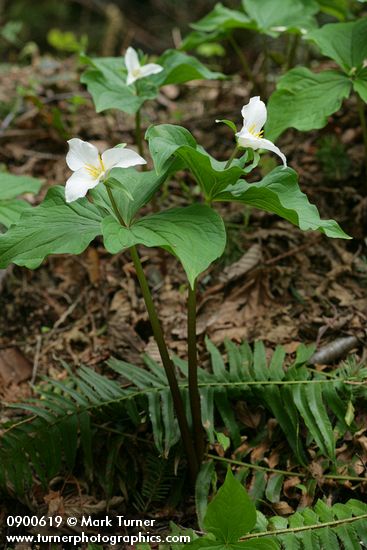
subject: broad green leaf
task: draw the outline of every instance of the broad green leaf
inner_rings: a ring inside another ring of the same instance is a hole
[[[198,147],[195,139],[187,129],[179,126],[168,124],[162,124],[149,127],[145,135],[145,139],[148,139],[150,152],[151,153],[155,168],[158,174],[167,169],[167,162],[176,152],[181,147],[189,147],[195,150]]]
[[[130,225],[136,214],[143,206],[149,202],[151,198],[164,182],[168,176],[171,170],[175,170],[178,162],[174,163],[171,162],[167,164],[166,170],[158,175],[155,171],[140,172],[132,168],[115,168],[111,170],[110,175],[113,179],[120,183],[128,192],[131,198],[124,191],[120,191],[117,186],[113,190],[113,194],[119,210],[126,225]],[[106,209],[110,214],[114,215],[108,195],[107,190],[104,185],[100,185],[90,191],[91,196],[93,197],[94,203]]]
[[[235,185],[230,187],[225,191],[214,197],[214,201],[230,201],[241,202],[269,212],[274,213],[289,221],[304,231],[311,230],[317,230],[325,234],[330,237],[348,239],[350,238],[340,227],[334,220],[322,220],[315,205],[310,204],[307,197],[301,190],[298,185],[296,172],[289,168],[278,167],[268,174],[260,182],[252,183],[248,183],[243,180],[239,180]]]
[[[40,180],[32,177],[15,175],[4,172],[0,172],[0,201],[12,199],[17,197],[22,194],[27,193],[31,193],[36,194],[40,190],[41,184]]]
[[[142,218],[128,228],[120,225],[113,216],[107,216],[104,220],[102,226],[105,246],[109,252],[115,253],[137,244],[141,244],[150,247],[158,246],[166,249],[178,258],[182,264],[192,288],[198,275],[207,269],[212,262],[222,255],[226,241],[226,234],[222,219],[215,211],[204,205],[197,204],[184,208],[175,208]]]
[[[161,86],[172,83],[178,84],[197,79],[214,79],[225,78],[221,73],[211,71],[195,58],[177,50],[168,50],[155,61],[165,69],[157,74],[149,77],[140,79],[133,85],[127,86],[126,81],[127,73],[123,57],[93,58],[83,57],[89,65],[81,78],[81,82],[85,84],[93,98],[97,112],[114,108],[132,114],[136,113],[145,101],[156,97]]]
[[[179,84],[194,80],[214,80],[226,78],[224,74],[210,70],[196,58],[186,54],[177,50],[167,50],[162,56],[158,58],[156,62],[164,67],[164,71],[157,74],[152,77],[152,81],[156,83],[159,87],[169,84]]]
[[[317,26],[314,16],[319,10],[319,4],[314,0],[242,0],[242,4],[245,11],[252,20],[256,22],[257,30],[272,36],[276,36],[281,32],[285,31],[292,32],[303,32]]]
[[[224,32],[219,28],[212,32],[206,32],[194,31],[190,33],[185,37],[180,46],[180,50],[186,51],[193,50],[197,48],[202,45],[208,44],[214,42],[218,42],[226,37],[227,33],[231,31]]]
[[[200,20],[190,25],[194,30],[207,33],[219,30],[222,31],[239,28],[249,28],[253,27],[253,24],[248,16],[244,12],[228,8],[221,3],[217,3],[214,7],[213,10]]]
[[[167,163],[172,155],[182,160],[185,166],[189,168],[200,186],[206,199],[210,200],[228,186],[235,183],[243,173],[242,167],[247,155],[233,162],[230,168],[225,169],[226,162],[222,162],[218,161],[212,157],[202,148],[197,144],[194,138],[189,131],[182,127],[168,124],[164,124],[150,127],[146,133],[146,138],[149,142],[150,151],[158,174],[167,168]]]
[[[273,141],[287,128],[293,127],[301,131],[323,128],[327,123],[328,117],[339,109],[344,99],[349,96],[351,89],[351,80],[340,72],[332,70],[325,71],[316,74],[303,67],[293,69],[283,76],[278,83],[276,91],[271,95],[268,105],[268,121],[265,128],[265,134],[267,138]]]
[[[24,200],[16,199],[4,201],[0,200],[0,225],[2,225],[6,228],[10,227],[10,225],[17,222],[21,216],[21,214],[27,210],[32,208],[30,204]]]
[[[123,58],[98,58],[89,61],[90,65],[82,75],[80,81],[87,86],[87,88],[93,99],[97,113],[109,109],[117,109],[125,112],[129,114],[133,114],[137,112],[145,101],[148,99],[145,95],[141,96],[137,96],[133,87],[126,85],[126,71],[124,67]],[[154,92],[151,97],[154,98],[156,94]]]
[[[353,87],[354,91],[358,93],[364,102],[367,103],[367,67],[365,68],[364,68],[358,72],[356,77],[353,81]]]
[[[344,20],[348,17],[350,5],[348,0],[317,0],[320,6],[320,10],[325,13],[333,16],[340,20]]]
[[[345,23],[333,23],[325,25],[309,34],[309,38],[316,43],[324,55],[331,58],[338,63],[343,70],[348,74],[362,66],[363,62],[367,57],[367,16],[356,21]]]
[[[230,469],[228,469],[225,481],[214,498],[209,504],[207,510],[204,520],[204,526],[207,531],[215,536],[217,540],[227,544],[232,543],[237,543],[240,537],[250,532],[256,522],[256,509],[253,503],[250,499],[246,491],[239,481],[235,479]]]
[[[33,269],[39,266],[47,255],[54,254],[78,254],[84,251],[90,242],[102,232],[101,227],[102,216],[98,208],[85,199],[79,200],[70,204],[65,203],[64,187],[56,186],[49,190],[43,203],[37,207],[25,211],[17,224],[11,227],[4,235],[0,235],[0,269],[12,263]]]
[[[19,195],[26,193],[38,193],[41,186],[41,181],[35,178],[24,176],[19,176],[0,171],[0,224],[7,228],[12,224],[17,222],[24,211],[31,208],[30,204],[24,200],[16,199]]]

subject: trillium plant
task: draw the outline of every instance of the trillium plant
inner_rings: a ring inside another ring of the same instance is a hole
[[[199,277],[216,260],[222,256],[226,243],[226,231],[224,221],[215,207],[217,202],[235,202],[256,207],[278,215],[304,230],[317,230],[332,238],[349,238],[334,220],[321,220],[317,209],[299,189],[296,172],[288,167],[284,154],[261,133],[266,120],[266,107],[259,97],[254,97],[242,108],[243,126],[239,131],[233,121],[223,120],[232,130],[234,135],[234,150],[228,160],[217,160],[208,153],[184,127],[167,124],[151,126],[146,133],[153,166],[152,170],[142,171],[136,166],[145,164],[145,160],[132,149],[118,146],[100,153],[93,145],[76,138],[70,140],[66,162],[73,173],[65,185],[51,187],[44,200],[38,207],[25,209],[18,221],[0,236],[0,269],[12,263],[34,269],[50,254],[79,254],[97,237],[102,236],[106,250],[112,255],[128,249],[134,264],[170,389],[192,480],[196,478],[206,447],[206,428],[202,422],[201,408],[204,404],[199,395],[196,331],[196,301]],[[181,265],[187,276],[188,299],[187,306],[188,351],[188,391],[179,388],[177,376],[139,256],[138,245],[161,248],[172,254]],[[202,198],[187,206],[158,211],[152,214],[141,215],[140,210],[152,199],[165,181],[174,178],[176,171],[187,170],[192,174],[202,192]],[[281,158],[282,164],[258,181],[248,184],[247,177],[257,164],[261,149],[269,150]],[[129,70],[138,70],[135,56],[130,52],[127,66]]]

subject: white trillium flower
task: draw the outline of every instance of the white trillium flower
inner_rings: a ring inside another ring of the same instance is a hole
[[[139,79],[161,72],[164,69],[161,65],[150,63],[144,65],[140,65],[139,59],[136,50],[131,47],[128,47],[124,58],[126,67],[128,72],[126,84],[129,85]]]
[[[86,195],[89,189],[96,187],[100,181],[104,179],[109,170],[117,167],[126,168],[138,165],[146,164],[146,162],[139,154],[132,150],[121,147],[117,147],[106,150],[100,155],[97,148],[93,145],[78,138],[73,138],[68,141],[69,146],[69,150],[66,157],[66,161],[69,168],[74,172],[66,182],[65,193],[66,202],[70,203]]]
[[[271,141],[262,137],[263,133],[262,128],[267,120],[267,110],[264,102],[260,99],[259,95],[251,98],[249,103],[243,107],[241,113],[244,119],[241,131],[236,133],[237,141],[239,145],[245,148],[252,148],[253,150],[264,149],[274,152],[281,158],[285,168],[287,165],[286,156]]]

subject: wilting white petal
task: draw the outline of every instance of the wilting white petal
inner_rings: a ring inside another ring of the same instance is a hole
[[[251,98],[248,104],[243,107],[241,113],[243,117],[244,121],[244,126],[247,130],[253,134],[256,134],[260,132],[266,121],[267,117],[267,110],[264,102],[262,101],[259,96],[256,96]]]
[[[240,130],[242,131],[236,134],[238,143],[241,146],[246,148],[248,147],[254,149],[252,150],[263,149],[270,150],[279,156],[282,160],[285,167],[287,166],[286,156],[281,152],[279,148],[273,144],[270,140],[254,136],[249,132],[245,129]]]
[[[140,65],[138,55],[135,49],[131,47],[128,47],[126,51],[124,59],[126,68],[128,72],[128,73],[132,73],[140,68]]]
[[[81,168],[72,174],[66,183],[65,190],[65,197],[67,204],[87,195],[88,190],[93,188],[98,184],[100,180],[100,176],[96,178],[92,177],[86,168]]]
[[[287,161],[285,155],[281,152],[279,148],[269,140],[263,138],[259,138],[260,145],[259,148],[265,149],[273,152],[278,155],[281,159],[284,165],[284,167],[287,167]]]
[[[139,78],[147,77],[148,76],[159,73],[163,70],[163,66],[153,63],[149,63],[140,67],[140,74]]]
[[[68,141],[69,146],[69,150],[66,156],[66,160],[67,164],[71,170],[75,171],[81,169],[86,165],[95,166],[99,166],[99,161],[98,150],[94,145],[77,138],[73,138]]]
[[[124,148],[119,147],[115,147],[107,150],[102,154],[102,160],[104,167],[106,171],[116,167],[126,168],[137,165],[146,164],[146,162],[139,154],[132,150]]]

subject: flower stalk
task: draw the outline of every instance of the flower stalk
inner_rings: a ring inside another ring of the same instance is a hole
[[[129,249],[139,283],[143,296],[152,328],[154,337],[157,344],[170,389],[175,409],[183,443],[187,457],[191,479],[194,484],[198,473],[198,461],[186,417],[184,405],[176,377],[173,364],[168,351],[163,332],[156,310],[146,277],[135,245],[129,248]],[[111,203],[113,209],[121,225],[126,226],[118,208],[111,189],[107,185],[107,190]]]
[[[187,320],[188,342],[188,381],[190,401],[194,439],[196,454],[199,467],[203,459],[205,443],[205,436],[202,424],[201,408],[200,395],[198,385],[198,373],[197,350],[196,327],[196,296],[197,284],[195,280],[194,289],[189,284],[188,293],[188,313]]]
[[[364,103],[363,101],[357,93],[357,99],[358,111],[361,125],[364,143],[365,153],[365,164],[366,178],[367,176],[367,125],[365,111]]]
[[[143,156],[144,152],[143,147],[142,132],[141,127],[141,111],[140,109],[136,112],[135,117],[135,132],[136,142],[138,147],[138,151],[141,156]],[[146,166],[145,164],[145,168],[146,170]]]
[[[232,162],[235,158],[239,150],[239,148],[238,144],[237,144],[231,154],[225,165],[225,169],[227,169],[231,166]]]
[[[246,58],[237,42],[232,35],[229,35],[229,41],[239,60],[242,66],[244,73],[244,74],[252,84],[253,85],[253,89],[257,89],[257,83],[250,67]]]

